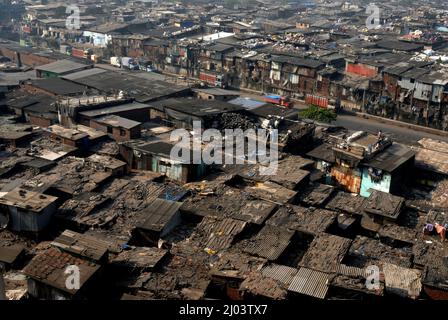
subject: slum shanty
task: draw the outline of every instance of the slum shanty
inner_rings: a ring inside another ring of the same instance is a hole
[[[376,1],[383,17],[374,28],[366,24],[368,1],[180,1],[79,1],[79,29],[67,27],[65,9],[72,1],[0,1],[0,236],[0,300],[86,300],[100,297],[111,300],[279,300],[302,301],[337,300],[448,300],[448,59],[448,4],[433,1]],[[79,275],[79,286],[71,286],[66,280],[73,270]]]

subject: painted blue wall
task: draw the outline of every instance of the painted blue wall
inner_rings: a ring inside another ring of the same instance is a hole
[[[390,174],[388,173],[384,173],[381,181],[377,183],[373,181],[370,177],[368,172],[368,168],[364,168],[362,172],[362,179],[361,186],[360,195],[364,197],[369,197],[371,193],[367,190],[372,189],[389,193],[390,191],[391,182],[392,178]]]

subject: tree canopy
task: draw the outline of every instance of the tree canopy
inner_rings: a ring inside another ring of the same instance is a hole
[[[331,110],[314,105],[309,106],[306,110],[301,111],[299,115],[303,118],[314,120],[321,122],[331,123],[337,119],[337,114],[332,110]]]

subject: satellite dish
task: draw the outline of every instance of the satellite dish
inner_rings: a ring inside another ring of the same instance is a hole
[[[0,230],[4,229],[8,226],[10,218],[9,219],[9,214],[6,212],[0,211]]]

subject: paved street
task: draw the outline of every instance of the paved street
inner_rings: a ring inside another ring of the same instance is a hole
[[[389,136],[395,141],[411,145],[416,145],[418,141],[424,137],[448,142],[448,137],[419,131],[398,126],[388,123],[384,123],[375,119],[366,119],[358,117],[357,116],[345,113],[346,114],[338,114],[337,121],[332,124],[344,127],[350,130],[365,131],[369,133],[377,134],[379,129],[385,134]],[[261,100],[261,96],[254,93],[241,92],[241,96],[257,100]],[[302,110],[308,106],[303,103],[295,101],[295,108]]]
[[[352,130],[361,130],[375,134],[380,130],[385,134],[391,137],[395,141],[401,142],[407,144],[416,144],[419,139],[426,138],[424,137],[448,142],[448,137],[414,130],[397,126],[387,123],[383,123],[374,119],[367,119],[345,114],[339,114],[337,121],[333,124],[345,127]]]
[[[375,119],[365,119],[349,114],[339,114],[337,121],[332,124],[344,127],[350,130],[360,130],[375,134],[380,130],[384,133],[389,136],[395,141],[411,145],[417,144],[417,141],[425,137],[448,142],[448,137],[424,132],[397,126],[388,123],[384,123]],[[179,77],[167,74],[161,75],[161,74],[142,72],[133,72],[136,76],[144,78],[160,78],[160,80],[170,81],[170,80],[180,85],[186,85],[191,84],[191,80],[187,81],[183,80]],[[252,99],[262,101],[262,95],[255,92],[250,92],[245,90],[240,92],[242,97],[246,97]],[[294,101],[295,107],[300,110],[306,109],[307,105],[298,101]],[[115,67],[106,66],[113,69]]]

